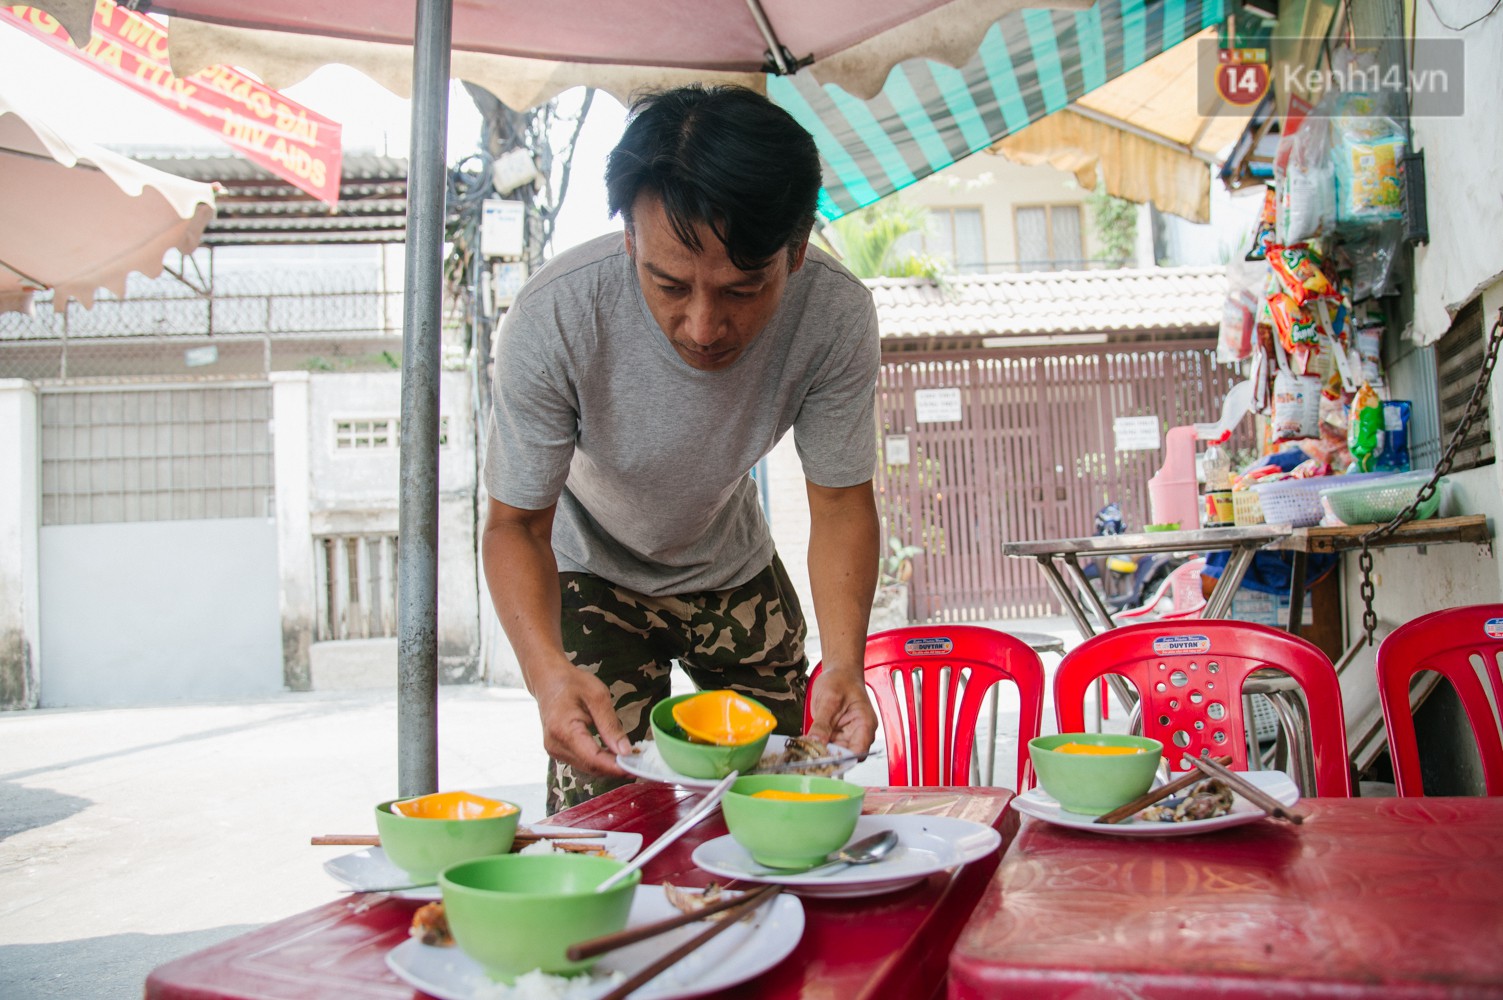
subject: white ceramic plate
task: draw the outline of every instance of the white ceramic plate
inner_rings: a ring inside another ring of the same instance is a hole
[[[371,847],[326,861],[324,870],[344,886],[357,891],[392,891],[397,897],[432,901],[441,898],[438,885],[413,886],[411,876],[391,862],[380,847]],[[617,860],[626,861],[635,856],[642,846],[642,835],[635,833],[607,832],[605,837],[581,840],[576,843],[599,845]],[[565,834],[591,832],[585,829],[533,824],[528,828],[541,833],[558,833]]]
[[[698,867],[718,876],[754,882],[779,882],[799,895],[824,898],[852,898],[891,892],[915,884],[934,873],[983,858],[1001,846],[1001,836],[993,827],[950,817],[877,815],[860,817],[848,843],[890,829],[899,835],[899,846],[878,862],[805,875],[772,873],[752,859],[751,855],[728,834],[704,843],[695,849],[691,858]]]
[[[784,893],[759,908],[752,917],[722,932],[631,994],[633,1000],[680,1000],[726,989],[763,973],[784,959],[800,941],[804,926],[804,911],[800,901]],[[386,964],[402,981],[440,1000],[475,1000],[501,992],[480,966],[457,948],[431,947],[411,938],[387,953]],[[600,997],[620,981],[705,929],[705,924],[691,924],[603,955],[589,973],[592,987],[583,997]],[[634,895],[628,928],[678,914],[657,885],[639,885]]]
[[[714,787],[719,779],[704,779],[685,776],[671,768],[662,758],[653,740],[645,740],[637,744],[642,753],[617,755],[617,762],[629,773],[638,778],[680,785],[687,788],[706,789]],[[841,756],[849,759],[838,762],[832,776],[841,775],[857,762],[857,755],[845,748],[831,743],[829,756]],[[774,734],[769,737],[763,757],[765,762],[770,756],[781,755],[789,737]]]
[[[1012,799],[1012,806],[1023,814],[1063,826],[1102,834],[1130,837],[1173,837],[1197,834],[1241,825],[1265,818],[1263,811],[1239,796],[1235,797],[1231,811],[1224,815],[1207,819],[1182,822],[1149,821],[1134,817],[1115,824],[1097,824],[1092,816],[1066,811],[1039,786]],[[1296,803],[1300,799],[1299,788],[1285,772],[1273,770],[1238,772],[1245,778],[1287,807]]]

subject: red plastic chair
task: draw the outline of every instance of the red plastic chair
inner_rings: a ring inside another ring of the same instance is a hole
[[[1503,603],[1462,607],[1430,613],[1400,626],[1381,642],[1376,658],[1377,683],[1388,736],[1397,792],[1401,797],[1425,795],[1410,699],[1411,680],[1420,671],[1434,671],[1449,681],[1463,707],[1471,727],[1482,766],[1486,795],[1503,795],[1503,742],[1499,724],[1478,675],[1478,665],[1487,677],[1497,704],[1503,705]]]
[[[990,689],[1004,680],[1016,684],[1020,697],[1018,791],[1033,787],[1033,776],[1026,743],[1040,733],[1045,676],[1040,656],[1023,641],[999,631],[977,625],[924,625],[889,630],[868,636],[865,660],[865,680],[874,697],[885,735],[890,784],[895,785],[969,785],[971,778],[971,759],[977,719]],[[822,663],[810,674],[810,696],[822,669]],[[805,730],[812,720],[806,701]]]
[[[1201,576],[1207,561],[1201,557],[1190,560],[1173,570],[1156,591],[1145,603],[1135,608],[1120,611],[1113,616],[1114,621],[1124,624],[1139,620],[1174,620],[1200,617],[1207,603],[1203,595]],[[1166,591],[1171,601],[1171,609],[1161,612],[1156,609],[1166,595]]]
[[[1204,619],[1127,624],[1086,640],[1063,657],[1054,677],[1054,694],[1059,732],[1084,732],[1084,698],[1091,685],[1106,674],[1120,674],[1133,683],[1141,700],[1142,734],[1162,741],[1172,771],[1188,771],[1186,756],[1232,756],[1234,770],[1246,770],[1248,750],[1242,707],[1244,683],[1252,672],[1270,667],[1288,674],[1305,692],[1316,795],[1351,796],[1351,783],[1340,688],[1335,669],[1324,653],[1310,642],[1269,627],[1243,622]]]

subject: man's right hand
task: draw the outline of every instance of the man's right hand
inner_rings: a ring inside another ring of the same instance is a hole
[[[569,664],[566,669],[554,671],[543,683],[535,685],[533,693],[537,701],[543,728],[544,748],[551,757],[582,771],[594,774],[622,776],[627,774],[616,762],[615,755],[630,753],[632,744],[615,713],[611,697],[605,685],[594,677]]]

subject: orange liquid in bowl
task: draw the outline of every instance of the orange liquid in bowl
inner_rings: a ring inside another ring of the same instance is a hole
[[[833,793],[813,793],[774,789],[764,789],[753,793],[750,797],[754,798],[784,801],[802,801],[806,802],[821,801],[836,801],[849,797]]]
[[[1070,742],[1059,745],[1053,748],[1055,752],[1072,754],[1089,755],[1132,755],[1146,753],[1145,749],[1136,747],[1110,746]]]
[[[482,797],[466,792],[445,792],[427,795],[394,803],[390,809],[396,814],[413,818],[456,820],[490,818],[509,815],[517,811],[516,807],[508,803]]]

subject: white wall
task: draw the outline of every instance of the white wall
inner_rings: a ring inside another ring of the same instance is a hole
[[[40,702],[43,707],[118,705],[263,696],[283,689],[281,636],[278,627],[278,581],[275,526],[269,518],[51,526],[40,529],[40,619],[47,652]]]
[[[309,484],[308,417],[310,376],[305,372],[281,372],[270,375],[273,397],[273,452],[279,579],[279,611],[285,681],[292,690],[308,690],[311,686],[311,658],[316,604],[314,563],[309,506]]]
[[[1376,550],[1373,554],[1374,609],[1379,621],[1379,639],[1398,625],[1429,612],[1463,605],[1503,601],[1503,560],[1497,546],[1498,525],[1503,522],[1503,464],[1495,463],[1449,475],[1452,495],[1442,513],[1486,514],[1493,544],[1431,545],[1423,550],[1411,547]],[[1376,690],[1373,647],[1363,647],[1341,675],[1349,739],[1356,740],[1364,728],[1382,725]],[[1358,554],[1344,553],[1341,565],[1345,630],[1349,643],[1354,643],[1363,635]],[[1490,387],[1491,432],[1494,443],[1503,441],[1503,379],[1496,369]],[[1484,329],[1491,329],[1491,320],[1503,304],[1503,281],[1483,292]]]
[[[308,375],[306,430],[306,494],[308,531],[313,536],[338,533],[397,533],[401,476],[399,448],[345,449],[336,448],[336,420],[398,417],[401,409],[399,372]],[[476,559],[475,463],[476,433],[471,416],[470,379],[464,371],[444,371],[440,383],[440,413],[448,422],[448,442],[439,453],[438,643],[441,681],[474,680],[479,671],[478,582]],[[303,545],[311,547],[311,536],[305,535]]]
[[[815,614],[808,567],[809,523],[809,508],[806,482],[794,442],[794,434],[790,431],[767,457],[769,519],[775,546],[798,596],[808,627],[806,650],[811,667],[819,661],[820,647],[818,624]]]
[[[1451,68],[1465,71],[1464,117],[1426,117],[1423,102],[1417,102],[1413,128],[1415,148],[1424,151],[1430,243],[1415,250],[1415,337],[1420,344],[1431,344],[1446,332],[1455,311],[1503,275],[1503,196],[1498,170],[1503,158],[1503,16],[1491,14],[1463,33],[1448,31],[1438,23],[1435,6],[1442,8],[1449,23],[1462,24],[1475,16],[1470,7],[1452,0],[1438,4],[1416,4],[1415,36],[1421,38],[1461,38],[1464,44],[1464,66]],[[1488,313],[1483,326],[1490,328],[1496,305]]]
[[[34,386],[26,380],[0,379],[0,708],[36,707],[41,647],[38,582],[39,455],[38,400]]]
[[[978,208],[982,210],[986,262],[993,263],[1016,261],[1017,255],[1013,207],[1018,205],[1083,204],[1089,193],[1078,186],[1073,175],[1048,166],[1030,166],[1013,163],[998,155],[979,152],[917,182],[901,192],[904,201],[929,207]],[[1090,210],[1082,207],[1082,237],[1086,256],[1091,258],[1096,248]]]

